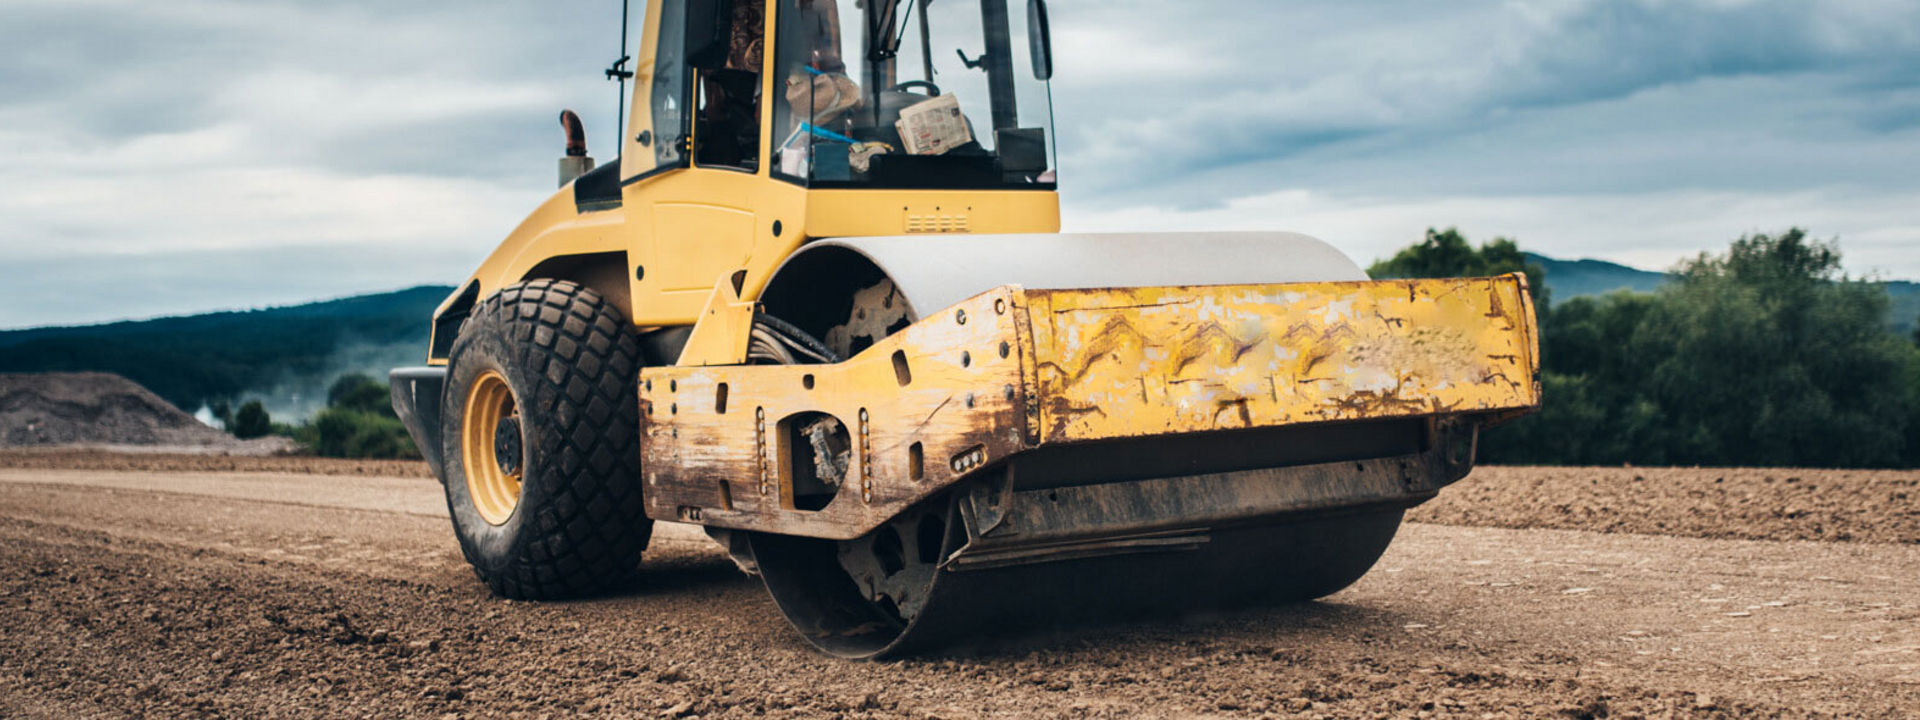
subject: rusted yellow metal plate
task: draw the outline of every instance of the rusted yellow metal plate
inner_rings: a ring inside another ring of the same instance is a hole
[[[642,460],[648,516],[734,528],[835,539],[857,538],[921,500],[1019,452],[1045,445],[1246,428],[1471,413],[1485,419],[1522,413],[1539,405],[1533,315],[1520,278],[1235,286],[1032,291],[1005,285],[924,318],[842,363],[831,365],[668,367],[642,371]],[[812,461],[811,448],[793,429],[813,413],[829,413],[852,432],[847,479],[831,503],[814,511],[794,506],[794,465]]]
[[[781,365],[647,368],[641,373],[640,406],[645,421],[640,442],[647,514],[651,517],[725,527],[836,539],[856,538],[908,507],[984,465],[995,463],[1024,448],[1025,421],[1021,418],[1021,336],[1017,289],[1003,286],[915,323],[845,362],[832,365]],[[813,413],[823,413],[839,419],[850,433],[851,449],[845,483],[830,504],[815,511],[794,507],[793,464],[811,462],[813,450],[795,424]]]
[[[1029,291],[1040,442],[1052,443],[1306,423],[1526,409],[1539,405],[1534,360],[1534,319],[1520,275],[1495,278],[1410,280],[1241,286]]]

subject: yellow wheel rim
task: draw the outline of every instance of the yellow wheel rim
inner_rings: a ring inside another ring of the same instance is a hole
[[[462,425],[462,455],[467,485],[474,508],[485,521],[493,525],[502,525],[512,516],[520,500],[524,460],[517,405],[511,389],[502,375],[489,369],[477,377],[468,393]]]

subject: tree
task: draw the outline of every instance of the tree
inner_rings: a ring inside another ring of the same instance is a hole
[[[1670,461],[1691,464],[1886,466],[1902,463],[1909,412],[1908,366],[1913,349],[1885,330],[1889,301],[1885,287],[1845,277],[1840,270],[1841,255],[1835,242],[1812,240],[1796,227],[1779,235],[1758,234],[1739,238],[1724,256],[1701,256],[1678,267],[1678,280],[1657,294],[1658,308],[1641,322],[1630,341],[1630,350],[1650,367],[1643,392],[1659,409],[1667,429],[1663,452]]]
[[[350,374],[339,377],[328,389],[328,407],[316,415],[308,424],[293,430],[293,436],[322,456],[356,458],[420,458],[420,453],[392,407],[388,385],[363,374]]]
[[[1549,299],[1542,266],[1528,261],[1516,242],[1508,238],[1496,237],[1476,250],[1456,228],[1439,231],[1429,228],[1423,242],[1403,249],[1387,260],[1376,262],[1367,269],[1370,276],[1377,278],[1423,278],[1482,277],[1517,272],[1526,274],[1538,312],[1545,313]]]
[[[1581,297],[1566,301],[1541,318],[1542,383],[1543,405],[1538,413],[1487,433],[1482,440],[1482,456],[1489,462],[1520,464],[1617,464],[1630,461],[1642,464],[1665,464],[1661,410],[1643,395],[1648,367],[1630,350],[1628,342],[1649,314],[1658,310],[1654,295],[1620,291],[1600,297]]]
[[[236,437],[242,439],[251,439],[265,436],[272,430],[272,424],[269,415],[260,401],[254,399],[242,405],[234,416],[233,422],[228,430]]]
[[[1920,464],[1920,350],[1885,328],[1891,302],[1884,286],[1844,276],[1837,242],[1814,240],[1797,227],[1784,233],[1742,236],[1721,255],[1703,254],[1676,267],[1676,281],[1649,295],[1627,292],[1573,299],[1541,314],[1542,411],[1486,433],[1481,445],[1486,462],[1557,464],[1892,466]],[[1520,253],[1492,243],[1476,252],[1450,230],[1375,266],[1378,274],[1487,274],[1486,255],[1509,260]]]
[[[322,456],[357,458],[420,458],[419,454],[404,426],[395,418],[378,414],[335,407],[323,411],[315,417],[312,426],[314,433],[313,450]]]
[[[328,394],[328,407],[397,417],[393,411],[389,386],[366,375],[357,373],[340,376],[330,387]]]

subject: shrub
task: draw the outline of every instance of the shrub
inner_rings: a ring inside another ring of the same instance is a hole
[[[244,403],[234,415],[229,430],[238,439],[250,439],[262,437],[270,433],[272,429],[272,423],[269,415],[260,401],[256,400]]]
[[[311,424],[313,431],[313,447],[316,453],[330,457],[391,459],[398,458],[416,459],[421,456],[402,423],[396,418],[381,414],[331,406],[317,415]]]

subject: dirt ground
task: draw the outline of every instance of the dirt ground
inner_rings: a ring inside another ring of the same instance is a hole
[[[1841,541],[1920,544],[1920,472],[1771,469],[1484,467],[1434,500],[1412,511],[1407,519],[1421,523],[1526,529],[1544,528],[1721,539]],[[240,456],[153,452],[130,454],[68,448],[0,449],[0,468],[139,471],[144,472],[242,472],[431,478],[429,466],[419,461],[357,460],[294,456]]]
[[[1373,574],[1322,603],[990,642],[941,655],[884,663],[831,661],[804,648],[754,580],[741,575],[697,530],[661,525],[641,584],[602,599],[555,605],[493,600],[460,560],[435,483],[358,464],[271,458],[287,465],[164,465],[156,459],[56,462],[0,454],[0,716],[535,717],[592,713],[623,717],[1536,717],[1909,716],[1920,699],[1920,545],[1909,498],[1920,473],[1487,468],[1418,511]]]
[[[1848,471],[1740,468],[1555,468],[1485,467],[1408,516],[1418,522],[1525,529],[1544,528],[1726,539],[1848,541],[1920,544],[1920,471]]]
[[[0,468],[128,471],[133,472],[263,472],[297,474],[432,478],[428,464],[419,461],[342,459],[289,455],[256,456],[166,452],[101,452],[97,450],[74,448],[22,448],[18,449],[0,449]]]

